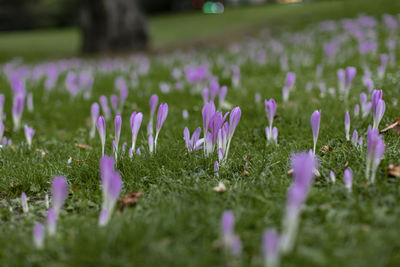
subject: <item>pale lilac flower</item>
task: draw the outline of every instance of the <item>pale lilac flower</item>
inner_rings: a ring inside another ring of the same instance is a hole
[[[272,127],[274,118],[276,111],[276,103],[274,99],[272,97],[270,100],[266,100],[264,101],[265,105],[265,109],[267,117],[269,122],[269,126],[270,132],[269,136],[272,136]]]
[[[159,100],[157,95],[155,94],[153,94],[150,99],[149,103],[150,107],[150,114],[151,122],[154,115]]]
[[[202,111],[203,125],[204,143],[204,148],[206,151],[207,143],[207,139],[206,141],[209,126],[210,122],[216,111],[214,103],[211,101],[210,101],[203,106]]]
[[[286,76],[285,86],[283,88],[283,101],[286,102],[288,101],[290,91],[295,83],[296,79],[296,74],[292,72],[288,72]]]
[[[358,142],[360,149],[362,149],[363,143],[363,139],[364,138],[360,137]]]
[[[100,162],[100,173],[102,186],[103,200],[101,213],[99,219],[99,225],[102,226],[106,225],[111,217],[117,200],[120,194],[122,187],[122,181],[120,177],[119,173],[114,171],[114,161],[111,157],[103,156]]]
[[[137,148],[136,153],[137,154],[140,156],[141,155],[141,151],[140,148]]]
[[[382,119],[385,112],[386,105],[384,100],[380,99],[377,103],[374,109],[373,116],[373,127],[374,129],[378,129],[380,122]]]
[[[223,86],[220,88],[219,95],[219,108],[222,108],[224,104],[227,93],[227,86]]]
[[[377,169],[383,157],[385,150],[385,144],[382,138],[379,134],[377,129],[372,129],[368,131],[367,157],[366,176],[368,180],[372,183],[374,183]]]
[[[199,126],[193,133],[191,138],[190,135],[189,128],[185,127],[184,132],[184,138],[188,152],[191,152],[196,151],[202,149],[202,147],[201,146],[204,141],[204,139],[199,139],[201,133],[201,129]]]
[[[14,126],[14,131],[15,131],[19,130],[21,122],[21,119],[24,107],[24,95],[16,95],[13,100],[12,115]]]
[[[202,94],[203,102],[206,103],[209,101],[209,90],[208,88],[204,88]]]
[[[29,212],[29,208],[26,194],[23,192],[22,191],[21,198],[21,202],[22,208],[24,213],[28,213]]]
[[[358,117],[360,112],[360,107],[357,103],[354,108],[354,113],[355,117]]]
[[[338,85],[339,91],[339,92],[343,94],[346,90],[345,75],[346,77],[345,70],[341,69],[337,70]]]
[[[266,129],[265,129],[267,141],[272,141],[276,144],[277,144],[278,130],[276,127],[273,127],[272,131],[269,126],[266,126]]]
[[[239,73],[241,73],[240,68],[239,66],[233,66],[232,69],[232,84],[234,88],[235,86],[235,88],[239,86],[240,82],[240,78],[241,74]]]
[[[104,154],[105,145],[106,139],[106,129],[104,117],[100,116],[99,116],[97,120],[97,128],[99,136],[101,141],[102,149],[102,157]]]
[[[227,144],[226,151],[224,151],[224,158],[227,159],[231,141],[237,126],[240,120],[241,116],[241,111],[240,107],[236,107],[230,112],[229,123],[229,127],[228,131]]]
[[[240,239],[238,235],[234,235],[233,238],[232,246],[231,247],[231,251],[232,255],[236,256],[240,256],[242,252],[242,244]]]
[[[354,67],[347,67],[345,71],[345,85],[346,95],[348,95],[350,89],[354,78],[356,74],[356,68]]]
[[[152,135],[153,133],[153,124],[151,120],[147,125],[147,135]]]
[[[257,104],[261,102],[261,94],[260,93],[256,93],[254,96],[255,103]]]
[[[189,114],[187,110],[185,108],[182,112],[182,116],[184,120],[187,120],[189,116]]]
[[[149,152],[152,153],[153,153],[154,147],[154,139],[152,134],[150,134],[148,138]]]
[[[42,249],[44,245],[44,241],[45,233],[43,225],[40,223],[36,223],[33,230],[33,240],[36,248],[38,249]]]
[[[344,172],[343,180],[345,184],[346,190],[347,188],[348,192],[351,192],[352,190],[352,178],[353,180],[352,172],[348,167]]]
[[[129,153],[128,151],[129,158],[132,158],[133,156],[134,150],[131,149],[133,148],[129,148]]]
[[[381,57],[381,64],[378,68],[377,72],[378,74],[378,78],[381,79],[384,77],[386,70],[386,69],[388,58],[387,54],[382,54]]]
[[[357,130],[354,130],[353,132],[352,139],[351,141],[354,146],[357,147],[358,145],[358,134]]]
[[[130,123],[132,135],[132,145],[131,147],[134,153],[135,150],[135,147],[138,133],[142,122],[143,116],[143,115],[140,111],[139,113],[133,112],[131,115],[130,119]]]
[[[311,126],[313,135],[313,143],[314,141],[313,150],[314,155],[316,151],[316,146],[318,138],[320,126],[321,115],[321,111],[316,110],[316,111],[313,112],[310,122],[311,122]]]
[[[287,195],[286,210],[282,228],[283,230],[280,245],[282,252],[287,253],[293,249],[297,233],[301,210],[301,208],[305,200],[314,177],[314,173],[317,166],[317,162],[312,152],[311,151],[295,154],[292,158],[292,164],[294,181],[288,191]]]
[[[118,152],[119,146],[120,136],[121,132],[122,120],[121,116],[118,113],[115,117],[114,123],[115,129],[115,158],[117,159]]]
[[[217,80],[212,80],[210,83],[209,90],[210,94],[210,98],[213,102],[214,101],[219,92],[220,85],[219,84]],[[205,102],[207,102],[206,100]]]
[[[91,139],[94,138],[95,134],[96,124],[97,118],[99,117],[100,109],[99,105],[96,102],[92,104],[91,109],[91,126],[90,137]]]
[[[215,161],[214,166],[214,173],[217,177],[218,175],[219,169],[219,165],[218,161]]]
[[[111,112],[109,107],[108,106],[107,97],[103,95],[99,98],[99,100],[100,104],[103,111],[104,116],[107,121],[111,118]]]
[[[330,174],[330,178],[332,183],[335,183],[336,181],[336,175],[335,174],[331,169]]]
[[[278,136],[278,130],[275,126],[272,131],[272,140],[276,143],[274,144],[278,144],[278,138],[277,140]]]
[[[110,96],[110,100],[112,109],[114,112],[115,113],[119,112],[118,111],[118,96],[114,94]]]
[[[53,208],[49,208],[47,212],[46,223],[47,229],[49,236],[51,236],[55,235],[57,226],[57,222],[58,216],[54,210]]]
[[[158,136],[161,129],[167,117],[168,113],[168,104],[166,103],[161,103],[158,110],[157,117],[156,132],[154,144],[154,149],[156,152]]]
[[[242,247],[241,244],[239,237],[234,233],[234,216],[232,211],[230,210],[225,210],[222,216],[221,223],[221,240],[226,253],[234,255],[239,255],[241,252]]]
[[[280,258],[280,248],[279,244],[280,240],[279,234],[277,233],[275,229],[268,229],[264,231],[262,239],[262,248],[265,266],[268,267],[277,267],[279,266]]]
[[[35,130],[27,125],[24,125],[24,129],[25,135],[29,149],[31,148],[32,142],[33,137],[35,133]]]
[[[52,182],[51,194],[52,196],[52,206],[54,210],[55,215],[58,217],[58,215],[61,209],[65,202],[68,192],[68,187],[67,182],[65,177],[61,176],[57,177],[55,177]]]
[[[33,94],[31,93],[30,92],[27,96],[27,108],[29,112],[33,112],[34,108],[33,99]]]
[[[348,111],[346,111],[344,124],[345,126],[345,130],[346,140],[349,141],[350,139],[350,115]]]

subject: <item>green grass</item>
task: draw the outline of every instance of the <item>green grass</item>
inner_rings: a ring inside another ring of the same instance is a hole
[[[5,95],[6,129],[5,135],[13,140],[14,148],[0,149],[0,266],[262,266],[260,251],[261,235],[266,227],[280,228],[285,206],[287,189],[293,181],[287,172],[290,168],[290,156],[295,152],[307,150],[312,147],[312,135],[309,122],[312,111],[322,109],[322,117],[318,148],[328,145],[333,149],[327,153],[318,152],[320,177],[316,178],[303,210],[295,250],[281,260],[284,266],[398,266],[400,262],[400,233],[399,229],[400,205],[400,179],[387,177],[386,168],[390,163],[400,163],[400,135],[391,131],[384,134],[386,154],[378,170],[376,185],[366,186],[364,176],[366,147],[359,151],[344,139],[344,110],[353,108],[361,91],[362,61],[358,56],[347,58],[343,63],[325,67],[323,78],[328,87],[336,87],[336,69],[350,65],[356,65],[358,73],[351,92],[348,106],[341,99],[328,96],[320,97],[316,88],[310,93],[304,91],[306,83],[315,79],[315,65],[294,68],[297,75],[296,90],[291,93],[289,103],[282,104],[281,92],[286,73],[280,70],[276,63],[264,66],[247,61],[241,67],[242,80],[239,89],[232,88],[230,79],[224,76],[223,66],[213,66],[213,73],[220,78],[220,83],[228,85],[227,102],[242,108],[242,117],[233,139],[227,164],[221,167],[219,178],[212,173],[216,155],[206,159],[201,152],[187,154],[183,139],[183,130],[186,125],[191,131],[202,125],[201,110],[203,104],[200,95],[191,93],[187,84],[184,91],[161,94],[157,88],[160,81],[171,81],[170,75],[172,68],[164,56],[152,56],[150,74],[139,78],[139,88],[131,89],[122,113],[123,123],[121,140],[130,143],[129,115],[135,110],[144,112],[144,118],[137,144],[143,151],[142,155],[131,159],[126,155],[119,160],[116,168],[120,171],[123,181],[123,194],[143,190],[143,195],[136,206],[115,212],[108,226],[101,229],[96,226],[101,205],[99,162],[101,151],[99,138],[89,139],[88,121],[91,103],[98,100],[99,96],[114,93],[114,80],[120,73],[96,74],[92,99],[86,100],[81,97],[73,98],[63,89],[64,73],[56,90],[46,93],[42,83],[27,82],[27,87],[34,95],[35,113],[24,112],[23,121],[37,130],[31,151],[24,144],[23,131],[13,132],[11,114],[11,91],[4,75],[0,75],[0,88]],[[51,181],[55,175],[64,175],[68,179],[69,195],[59,219],[58,232],[54,238],[47,237],[45,250],[35,250],[32,241],[32,227],[36,221],[45,222],[44,195],[50,191]],[[152,93],[158,93],[161,102],[167,102],[170,108],[167,120],[160,133],[157,154],[147,154],[146,124],[149,118],[148,101]],[[228,258],[216,244],[219,234],[221,213],[227,209],[233,210],[236,218],[235,230],[243,242],[242,258]],[[400,74],[396,67],[389,67],[384,80],[375,80],[376,88],[382,88],[387,106],[381,128],[400,115],[400,107],[392,101],[398,99]],[[254,95],[257,91],[265,98],[275,98],[279,104],[274,124],[279,130],[279,146],[266,145],[264,128],[267,124],[263,103],[254,104]],[[241,54],[233,55],[222,49],[201,50],[189,55],[195,60],[216,61],[220,55],[228,62],[237,62]],[[354,174],[353,192],[348,195],[342,182],[342,173],[347,161]],[[352,130],[356,129],[364,135],[373,117],[355,118],[352,113]],[[29,198],[30,212],[23,215],[19,200],[21,192],[26,192]],[[111,143],[113,138],[112,122],[108,121],[106,154],[112,155]],[[225,193],[216,193],[211,189],[222,180],[228,189]],[[378,55],[368,59],[372,71],[379,65]],[[336,184],[329,183],[329,170],[334,170],[338,180]],[[94,148],[91,152],[77,147],[76,143],[87,144]],[[188,109],[190,116],[188,121],[182,119],[182,109]],[[183,69],[183,62],[175,60],[172,65]],[[289,45],[291,53],[305,49]],[[302,21],[294,28],[302,28],[310,22]],[[314,54],[318,63],[322,60],[319,51]],[[319,14],[315,14],[309,21],[318,20]],[[40,43],[39,37],[33,33],[31,37]],[[326,36],[321,34],[317,41],[326,40]],[[42,56],[39,49],[33,55]],[[37,149],[45,151],[44,158]]]

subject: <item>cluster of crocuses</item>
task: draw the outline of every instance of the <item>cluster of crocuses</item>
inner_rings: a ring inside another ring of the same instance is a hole
[[[168,104],[164,103],[160,104],[157,115],[156,128],[155,138],[153,138],[153,118],[156,105],[157,105],[158,99],[157,95],[153,95],[150,100],[150,120],[147,129],[149,145],[149,152],[151,153],[157,149],[157,142],[159,134],[168,114]],[[131,115],[130,120],[130,126],[132,134],[132,145],[129,151],[129,156],[132,157],[134,153],[141,154],[139,147],[136,151],[136,145],[138,134],[142,123],[143,117],[143,113],[134,111]],[[96,103],[92,105],[92,123],[96,122],[97,128],[101,142],[102,152],[103,157],[105,153],[106,133],[106,121],[103,116],[98,116],[99,111],[98,105]],[[113,141],[113,150],[115,159],[119,158],[118,157],[119,151],[119,146],[122,124],[122,119],[121,115],[117,114],[114,120],[115,137]],[[126,144],[125,142],[122,147],[122,152],[126,151],[125,150]],[[99,117],[95,120],[95,116]],[[93,132],[93,125],[91,130]]]
[[[204,105],[202,110],[203,124],[203,138],[199,139],[201,130],[200,127],[196,129],[191,138],[189,130],[185,127],[184,134],[184,138],[188,151],[191,152],[200,149],[202,144],[205,156],[210,156],[217,149],[218,158],[219,162],[225,162],[227,158],[232,138],[241,117],[241,109],[238,107],[233,108],[230,112],[225,113],[225,115],[220,111],[216,110],[215,105],[213,101],[209,101]],[[229,114],[229,121],[225,121],[228,116]]]

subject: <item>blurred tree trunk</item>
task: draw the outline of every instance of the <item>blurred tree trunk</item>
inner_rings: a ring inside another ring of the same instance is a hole
[[[138,7],[136,0],[81,0],[80,21],[83,38],[83,51],[88,53],[112,51],[118,52],[122,51],[141,50],[146,48],[148,41],[147,25],[145,16]]]

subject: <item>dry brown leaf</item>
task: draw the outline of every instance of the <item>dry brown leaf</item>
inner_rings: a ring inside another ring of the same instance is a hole
[[[139,192],[135,192],[137,193],[132,192],[125,194],[123,198],[119,200],[120,207],[121,209],[128,206],[132,206],[136,204],[141,196],[142,194],[142,190],[137,191]]]
[[[347,160],[344,165],[343,169],[345,169],[349,166],[349,162]]]
[[[213,190],[217,192],[222,193],[226,191],[226,186],[223,184],[225,183],[219,182],[218,185],[219,186],[213,187]]]
[[[326,145],[322,147],[321,146],[320,151],[321,153],[326,154],[330,151],[332,151],[333,148],[330,146]]]
[[[395,164],[391,164],[389,165],[387,170],[389,175],[395,177],[400,177],[400,165]]]
[[[244,176],[249,176],[249,172],[246,170],[244,170],[243,173]]]
[[[41,153],[41,157],[44,158],[46,154],[46,152],[42,149],[37,148],[36,151]]]
[[[313,170],[313,174],[317,177],[320,177],[321,176],[319,171],[317,170],[319,169],[314,168]],[[293,169],[290,170],[286,173],[291,176],[293,175],[294,171]]]
[[[75,144],[75,146],[80,148],[88,150],[92,150],[93,148],[91,146],[84,144]]]
[[[292,169],[291,169],[286,173],[291,176],[293,174],[294,170]]]
[[[400,133],[400,117],[398,118],[397,118],[389,125],[384,129],[380,131],[382,132],[385,132],[391,129],[395,132],[398,133]]]

